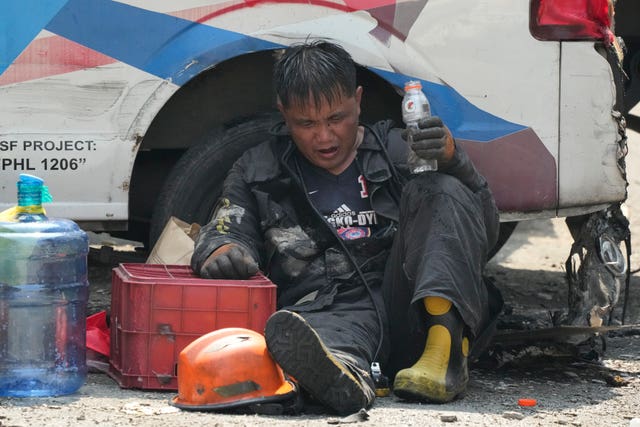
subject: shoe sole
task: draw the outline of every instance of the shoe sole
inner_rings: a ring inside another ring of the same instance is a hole
[[[394,386],[393,393],[401,399],[411,401],[418,401],[428,403],[447,403],[454,400],[461,392],[443,392],[439,384],[418,383],[407,379],[398,380]]]
[[[351,414],[367,406],[365,393],[354,376],[326,348],[317,334],[301,316],[293,312],[280,312],[273,314],[266,324],[265,335],[268,349],[274,359],[286,373],[293,377],[297,382],[315,398],[323,404],[341,414]]]
[[[422,376],[409,369],[398,371],[393,386],[393,393],[398,397],[405,400],[426,402],[429,403],[446,403],[454,400],[465,392],[468,381],[468,379],[459,384],[457,388],[447,390],[445,385],[427,376]]]

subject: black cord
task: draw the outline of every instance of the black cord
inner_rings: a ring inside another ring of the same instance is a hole
[[[377,318],[379,330],[379,341],[372,361],[376,362],[381,350],[384,338],[384,326],[381,313],[371,288],[355,258],[346,245],[342,238],[338,235],[336,230],[326,220],[322,214],[310,200],[297,157],[294,155],[294,163],[307,201],[317,215],[322,219],[345,253],[362,281],[366,289],[373,304]],[[361,122],[362,126],[369,130],[379,144],[392,172],[392,183],[396,188],[396,192],[401,195],[403,186],[400,174],[396,168],[379,134],[370,126]]]
[[[630,279],[632,273],[630,268],[631,254],[631,238],[630,233],[628,233],[625,240],[625,244],[627,253],[627,272],[625,280],[625,294],[623,304],[623,308],[621,322],[623,326],[625,323],[626,314],[628,305],[630,288]]]
[[[307,188],[303,178],[302,172],[296,155],[294,157],[294,163],[302,185],[305,196],[314,213],[320,217],[338,242],[357,272],[365,287],[373,304],[377,319],[379,328],[379,341],[372,361],[376,361],[382,346],[382,342],[384,335],[384,327],[381,313],[371,288],[354,257],[347,247],[343,240],[337,233],[334,227],[330,225],[322,214],[312,202],[309,198]]]

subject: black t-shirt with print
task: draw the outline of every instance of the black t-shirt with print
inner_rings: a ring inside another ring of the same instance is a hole
[[[348,168],[339,175],[335,175],[323,169],[313,165],[304,158],[300,162],[305,165],[301,170],[309,198],[314,205],[334,228],[343,240],[354,240],[369,237],[376,231],[378,221],[375,212],[372,210],[365,180],[355,159]]]

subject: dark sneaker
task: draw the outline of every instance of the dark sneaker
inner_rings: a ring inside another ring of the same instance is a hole
[[[282,310],[275,313],[268,319],[265,330],[265,336],[268,349],[274,359],[288,375],[292,376],[312,397],[341,415],[351,414],[369,406],[373,402],[368,397],[361,383],[340,360],[327,349],[318,335],[302,316],[293,312]]]

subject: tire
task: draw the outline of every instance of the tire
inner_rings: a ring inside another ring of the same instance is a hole
[[[149,250],[153,247],[170,217],[174,216],[188,223],[206,224],[211,218],[216,203],[221,191],[223,182],[229,170],[237,158],[248,149],[267,139],[269,129],[278,121],[278,115],[270,114],[250,119],[197,143],[188,149],[172,169],[158,197],[151,220],[149,239]],[[516,227],[517,222],[505,222],[500,224],[499,240],[489,253],[488,259],[492,258],[506,242]]]
[[[206,224],[211,218],[216,203],[221,191],[223,182],[229,170],[237,158],[248,149],[268,139],[268,131],[276,123],[277,115],[265,115],[250,119],[193,145],[186,151],[172,169],[158,197],[151,220],[149,240],[149,248],[153,247],[170,217],[174,216],[188,223]]]
[[[488,260],[492,259],[507,241],[515,229],[518,223],[517,220],[513,222],[506,222],[500,223],[499,236],[497,241],[493,248],[490,251],[488,255]]]

